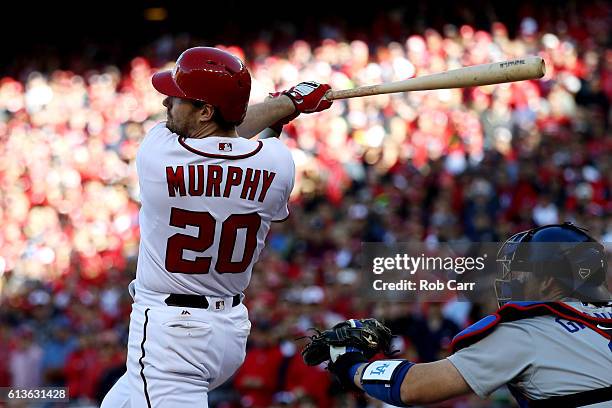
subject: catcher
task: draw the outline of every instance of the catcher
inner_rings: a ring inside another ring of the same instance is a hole
[[[328,368],[346,389],[363,391],[372,397],[395,406],[434,403],[472,392],[483,398],[506,384],[521,407],[612,407],[612,303],[602,302],[586,303],[586,299],[611,299],[606,284],[601,279],[607,269],[604,248],[581,228],[567,224],[546,226],[516,234],[503,244],[499,254],[505,264],[498,283],[502,289],[497,291],[500,310],[464,330],[452,340],[453,354],[445,359],[429,363],[417,364],[401,359],[385,359],[368,362],[379,351],[390,357],[391,331],[374,319],[348,320],[314,336],[302,352],[305,364],[316,365],[329,360]],[[551,302],[510,302],[520,289],[524,298],[535,294]],[[525,250],[530,242],[554,243],[550,252]],[[555,277],[543,277],[537,272],[543,264],[560,268]],[[531,274],[530,279],[519,282],[514,278]],[[589,279],[582,278],[589,269]]]

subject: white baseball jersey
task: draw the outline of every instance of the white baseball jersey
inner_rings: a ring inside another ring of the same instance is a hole
[[[214,296],[231,296],[243,291],[248,285],[253,267],[262,249],[272,221],[281,221],[288,217],[287,202],[294,183],[295,168],[290,152],[282,142],[275,138],[258,141],[228,137],[184,138],[170,132],[163,121],[149,131],[140,146],[137,156],[137,170],[140,184],[141,206],[139,222],[141,236],[135,287],[163,293],[196,294]]]

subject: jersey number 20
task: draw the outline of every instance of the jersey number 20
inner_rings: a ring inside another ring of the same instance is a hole
[[[183,250],[189,250],[197,252],[204,252],[213,244],[217,223],[214,217],[208,212],[199,212],[187,210],[171,207],[170,225],[180,228],[185,228],[188,224],[199,228],[197,237],[177,233],[170,237],[167,242],[165,267],[167,271],[174,273],[199,274],[209,273],[212,257],[197,257],[193,260],[183,259]],[[215,270],[220,273],[244,273],[251,263],[257,245],[257,233],[261,224],[261,218],[256,212],[247,214],[233,214],[221,223],[221,232]],[[239,261],[232,261],[237,235],[239,229],[246,229],[246,236],[243,255]]]

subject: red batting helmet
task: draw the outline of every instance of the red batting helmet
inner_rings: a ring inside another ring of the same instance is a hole
[[[175,68],[171,71],[165,71],[154,74],[152,78],[152,83],[156,90],[165,95],[201,101],[216,107],[224,120],[231,123],[240,124],[245,117],[250,94],[251,82],[250,74],[242,61],[230,53],[211,47],[196,47],[188,49],[182,53],[176,62]]]

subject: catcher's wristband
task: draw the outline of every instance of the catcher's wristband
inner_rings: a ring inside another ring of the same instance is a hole
[[[414,363],[406,360],[378,360],[367,365],[363,370],[361,376],[361,384],[365,392],[369,395],[377,399],[392,405],[400,407],[406,407],[410,405],[404,404],[401,398],[401,385],[406,375]]]
[[[354,381],[354,375],[356,370],[353,369],[354,366],[369,362],[368,359],[360,352],[349,352],[339,356],[335,362],[329,362],[328,368],[339,380],[344,389],[348,390],[361,391]]]

